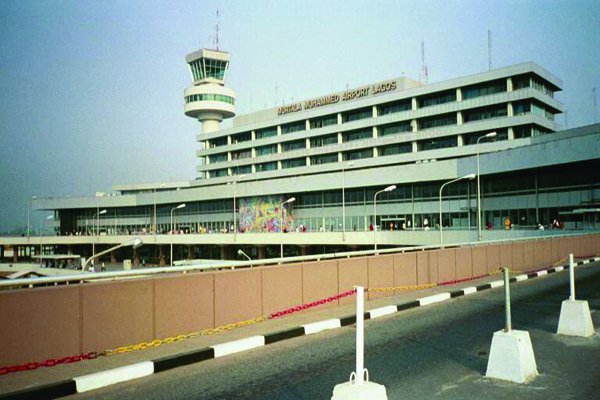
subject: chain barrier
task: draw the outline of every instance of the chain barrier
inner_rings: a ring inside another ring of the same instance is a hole
[[[143,342],[138,344],[120,347],[113,349],[106,350],[103,355],[108,356],[152,348],[158,347],[164,344],[168,344],[201,336],[206,336],[231,330],[237,328],[252,325],[266,320],[264,316],[260,316],[255,318],[235,323],[225,325],[214,328],[209,328],[205,330],[184,335],[180,335],[163,339],[159,339],[149,342]]]
[[[68,364],[78,362],[85,360],[94,359],[102,355],[95,352],[91,352],[83,354],[74,356],[70,356],[58,359],[48,359],[44,361],[38,362],[33,362],[25,364],[0,368],[0,375],[4,375],[10,373],[23,371],[32,370],[42,367],[51,367],[62,364]]]
[[[436,287],[438,284],[431,284],[409,285],[400,286],[392,287],[385,287],[367,288],[366,291],[370,293],[373,292],[375,293],[380,292],[387,292],[404,291],[417,290],[421,290],[429,288]]]
[[[278,318],[298,312],[311,308],[312,308],[328,303],[338,300],[338,299],[353,295],[356,293],[356,289],[351,289],[351,290],[323,299],[289,308],[288,309],[273,313],[269,315],[268,319],[273,319]]]

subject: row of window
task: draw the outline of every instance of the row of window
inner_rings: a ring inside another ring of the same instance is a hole
[[[201,80],[207,78],[212,78],[222,80],[224,79],[224,75],[227,68],[227,62],[218,60],[201,58],[190,63],[189,64],[193,77],[195,81]]]
[[[185,97],[186,104],[191,102],[202,101],[218,101],[228,103],[233,105],[235,100],[234,98],[229,96],[218,94],[194,94]]]

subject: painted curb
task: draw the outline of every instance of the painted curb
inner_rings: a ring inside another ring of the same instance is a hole
[[[343,317],[325,320],[292,328],[224,343],[201,349],[117,368],[37,387],[0,395],[0,399],[54,399],[87,391],[181,367],[264,346],[281,341],[354,324],[356,320],[356,314]],[[485,284],[449,291],[394,305],[380,307],[365,312],[364,320],[372,319],[404,311],[445,301],[454,298],[468,295],[494,288],[503,286],[503,281],[495,281]],[[510,278],[510,284],[547,275],[569,269],[569,265],[563,265],[524,274]],[[596,257],[577,262],[576,266],[587,264],[600,261],[600,257]]]

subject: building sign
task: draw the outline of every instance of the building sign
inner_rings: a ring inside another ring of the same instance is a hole
[[[336,94],[328,95],[318,98],[282,106],[278,108],[278,115],[282,115],[297,112],[331,104],[335,104],[341,101],[347,101],[365,97],[390,91],[396,90],[397,84],[395,80],[393,81],[388,81],[361,88],[346,91],[341,94]]]

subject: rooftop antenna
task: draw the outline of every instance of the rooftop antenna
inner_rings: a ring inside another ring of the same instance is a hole
[[[420,79],[422,83],[426,85],[428,82],[428,72],[427,67],[425,63],[425,50],[424,41],[421,41],[421,60],[422,64],[421,73],[421,77]]]
[[[596,90],[596,86],[592,88],[593,99],[593,103],[594,119],[594,123],[596,123],[598,122],[597,115],[598,117],[597,108]]]
[[[491,30],[488,29],[488,67],[491,72],[492,66],[492,45]]]
[[[215,31],[214,46],[217,51],[219,50],[219,24],[220,20],[219,15],[219,11],[217,8],[216,13],[216,18]]]

